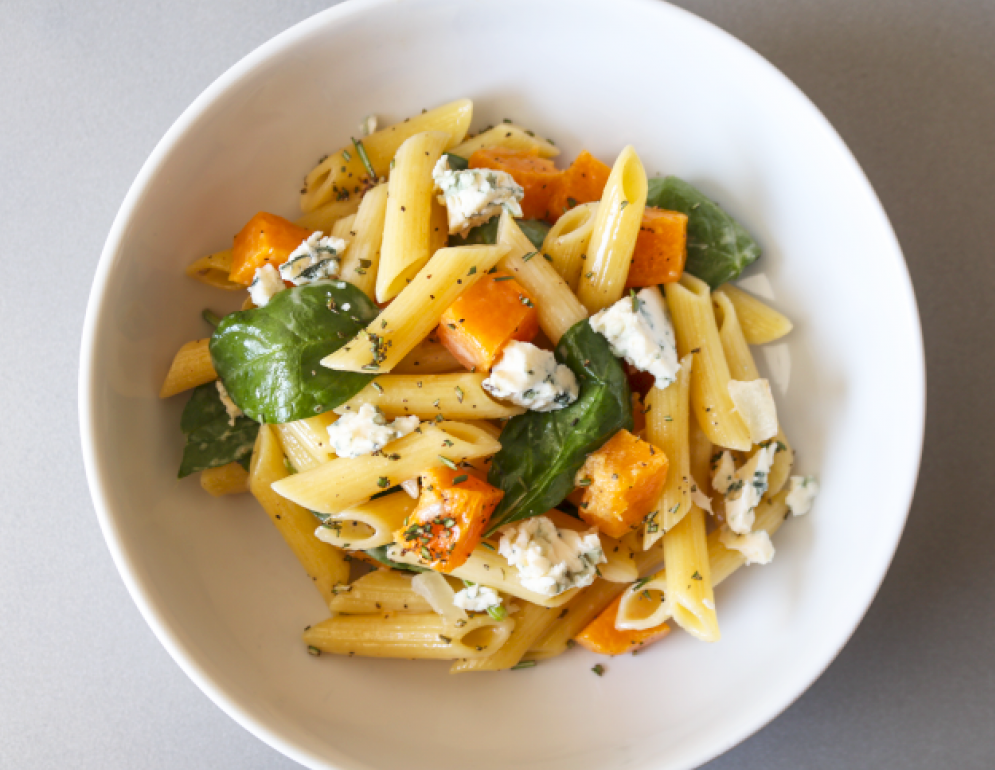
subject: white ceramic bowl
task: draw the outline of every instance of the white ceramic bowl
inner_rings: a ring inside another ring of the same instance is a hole
[[[180,666],[226,712],[267,743],[312,768],[508,768],[690,768],[726,750],[776,716],[822,672],[853,632],[880,584],[903,528],[917,473],[924,414],[923,358],[916,306],[902,255],[876,196],[843,142],[804,95],[761,57],[712,25],[672,6],[646,0],[506,0],[500,4],[441,0],[368,0],[334,7],[277,37],[237,64],[194,102],[159,143],[127,195],[107,240],[90,297],[82,349],[80,404],[84,456],[97,514],[121,575],[148,622]],[[367,113],[395,119],[464,95],[476,100],[476,127],[511,117],[557,139],[568,159],[584,146],[608,161],[626,144],[634,143],[650,173],[676,173],[700,186],[747,224],[765,250],[747,285],[771,296],[797,324],[792,336],[760,357],[778,383],[782,421],[797,447],[800,469],[820,475],[823,491],[812,515],[788,522],[777,536],[774,564],[739,572],[718,590],[723,641],[707,646],[679,632],[638,656],[609,660],[604,678],[589,673],[595,657],[579,649],[526,671],[449,677],[445,664],[307,656],[299,638],[304,627],[326,615],[322,603],[266,518],[250,498],[213,500],[201,492],[195,478],[177,483],[182,399],[159,402],[156,392],[172,355],[182,342],[207,334],[198,312],[235,300],[185,278],[181,269],[199,255],[220,249],[257,209],[293,215],[301,178],[320,156],[342,145]]]

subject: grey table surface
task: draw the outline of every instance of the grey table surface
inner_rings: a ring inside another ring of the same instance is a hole
[[[0,379],[2,475],[0,505],[0,768],[288,768],[296,766],[235,724],[206,698],[167,656],[128,597],[101,537],[86,486],[79,449],[76,397],[79,340],[87,294],[104,238],[131,181],[159,138],[194,97],[227,68],[266,39],[329,5],[321,0],[178,0],[167,3],[127,0],[1,0],[0,13],[0,245],[9,274],[0,287]],[[906,532],[880,593],[848,645],[820,679],[774,723],[707,766],[713,770],[825,768],[995,768],[995,580],[989,567],[995,548],[994,401],[988,377],[995,371],[995,192],[995,0],[682,0],[680,4],[743,39],[791,77],[827,115],[861,162],[887,209],[906,254],[921,309],[928,363],[929,409],[921,476]]]

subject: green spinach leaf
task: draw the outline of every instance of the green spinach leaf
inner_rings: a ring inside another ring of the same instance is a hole
[[[464,237],[458,234],[453,234],[449,236],[448,243],[450,247],[470,245],[492,245],[496,243],[498,227],[500,219],[499,215],[493,217],[485,223],[476,227],[470,229]]]
[[[181,419],[181,430],[186,434],[187,442],[184,450],[178,477],[182,478],[196,472],[238,461],[247,471],[259,427],[258,423],[245,417],[236,418],[233,426],[222,402],[216,384],[213,382],[196,387],[184,409]]]
[[[455,171],[462,170],[467,170],[469,167],[469,160],[461,156],[447,152],[443,154],[447,157],[449,168]]]
[[[508,523],[540,515],[561,503],[573,489],[575,475],[589,454],[599,448],[621,428],[632,430],[633,424],[630,389],[621,364],[614,356],[605,338],[593,331],[585,319],[573,326],[561,339],[555,351],[557,359],[569,367],[577,377],[580,390],[578,399],[567,408],[547,413],[531,412],[511,418],[500,436],[502,449],[494,456],[488,481],[506,494],[492,516],[489,533]]]
[[[522,231],[537,249],[541,249],[545,238],[551,226],[540,220],[532,220],[520,219],[518,224]]]
[[[378,315],[377,307],[364,293],[351,284],[340,281],[328,281],[288,289],[279,293],[264,307],[233,313],[223,318],[211,339],[210,350],[215,367],[233,401],[252,419],[268,423],[283,423],[310,417],[344,403],[373,379],[374,375],[336,371],[320,366],[320,360],[345,344]]]
[[[745,229],[714,202],[690,184],[674,176],[649,181],[647,205],[683,213],[688,216],[686,271],[707,282],[713,289],[726,282],[737,278],[745,268],[760,257],[760,247]]]
[[[429,569],[419,566],[403,563],[399,563],[391,560],[387,555],[388,545],[384,545],[371,549],[365,551],[365,553],[375,560],[387,566],[397,570],[416,572],[425,572]]]

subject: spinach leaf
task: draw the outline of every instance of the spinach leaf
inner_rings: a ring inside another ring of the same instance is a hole
[[[416,572],[422,572],[429,571],[428,568],[393,561],[387,556],[388,544],[364,551],[365,553],[375,560],[387,566],[397,570]]]
[[[536,249],[541,249],[546,235],[550,229],[550,225],[540,220],[530,220],[522,219],[517,222],[523,233],[532,243]]]
[[[310,417],[344,403],[373,379],[374,375],[336,371],[320,366],[320,360],[345,344],[378,315],[377,307],[362,291],[347,282],[327,281],[288,289],[279,293],[264,307],[233,313],[223,318],[211,339],[210,350],[214,365],[234,402],[251,418],[265,423],[283,423]]]
[[[455,171],[462,170],[467,170],[469,167],[469,160],[461,156],[447,152],[443,154],[447,157],[449,168]]]
[[[686,271],[705,281],[714,289],[723,283],[738,277],[743,269],[760,258],[760,247],[745,229],[714,202],[691,185],[676,177],[670,177],[649,180],[647,205],[683,213],[688,216]]]
[[[501,434],[502,449],[494,456],[488,479],[490,483],[504,491],[505,495],[492,516],[489,533],[508,523],[540,515],[561,503],[573,489],[575,475],[589,454],[599,448],[620,429],[633,429],[630,388],[621,364],[614,356],[605,338],[593,331],[586,319],[574,325],[561,339],[555,351],[557,359],[569,367],[577,377],[580,390],[578,399],[568,407],[547,413],[531,412],[511,418]]]
[[[454,234],[450,235],[448,241],[448,245],[452,247],[470,245],[492,245],[496,243],[498,226],[501,217],[497,214],[485,223],[476,227],[470,229],[465,236]]]
[[[187,438],[178,475],[180,479],[196,472],[238,461],[247,471],[259,424],[245,417],[236,417],[234,426],[229,424],[229,416],[221,400],[217,385],[213,382],[196,387],[184,410],[181,419],[181,429]]]

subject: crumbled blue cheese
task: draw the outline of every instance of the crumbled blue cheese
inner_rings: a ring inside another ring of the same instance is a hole
[[[501,358],[492,368],[489,375],[482,383],[482,387],[495,398],[508,400],[515,404],[535,411],[546,412],[563,408],[574,402],[579,394],[579,388],[574,374],[567,366],[557,363],[554,354],[527,342],[511,341],[504,347]]]
[[[651,373],[656,379],[656,387],[662,389],[673,383],[680,368],[677,354],[674,328],[663,298],[657,287],[647,287],[594,314],[590,319],[591,328],[606,338],[614,354],[624,359],[635,368]]]
[[[726,523],[732,531],[741,534],[746,534],[751,531],[755,518],[755,510],[768,486],[768,477],[777,448],[777,444],[773,443],[761,448],[734,474],[733,479],[727,488],[725,500],[725,513]]]
[[[727,450],[721,452],[716,462],[713,459],[713,467],[711,483],[714,490],[718,493],[724,495],[728,492],[730,487],[733,482],[736,471],[735,464],[732,454]]]
[[[792,476],[789,480],[788,491],[786,502],[793,515],[798,516],[806,514],[810,511],[813,503],[819,491],[819,484],[814,476]]]
[[[229,417],[228,421],[230,426],[235,426],[235,419],[244,415],[243,411],[234,403],[227,391],[222,381],[218,378],[215,382],[219,395],[221,401]]]
[[[368,136],[376,132],[378,123],[377,115],[370,114],[363,119],[359,127],[360,133],[364,136]]]
[[[397,418],[389,425],[380,409],[370,404],[363,404],[358,412],[346,414],[327,427],[332,447],[338,456],[353,458],[378,451],[391,442],[413,432],[419,425],[419,418],[415,416]]]
[[[455,593],[454,604],[466,611],[485,612],[490,608],[500,606],[503,601],[494,588],[478,584],[472,584]]]
[[[287,260],[279,269],[282,279],[298,286],[324,279],[334,278],[338,276],[341,266],[340,258],[349,244],[344,239],[333,236],[323,236],[321,231],[316,231],[303,241],[289,256]]]
[[[478,169],[454,170],[450,169],[447,156],[443,155],[432,170],[436,189],[440,192],[439,201],[447,207],[450,233],[465,233],[468,229],[484,223],[505,209],[514,217],[522,217],[520,202],[524,196],[524,190],[509,173],[492,169]]]
[[[746,565],[755,564],[765,565],[771,561],[775,553],[774,547],[767,532],[762,530],[745,534],[738,534],[723,526],[719,534],[719,542],[728,549],[738,551],[746,558]]]
[[[520,582],[527,589],[546,596],[554,596],[572,588],[590,585],[597,575],[597,565],[606,561],[596,528],[583,533],[559,528],[546,516],[538,516],[503,528],[498,551],[517,570]]]
[[[248,289],[252,302],[258,307],[263,307],[271,300],[273,296],[286,288],[279,271],[270,264],[266,264],[256,269],[253,280]]]
[[[736,409],[746,425],[750,435],[751,443],[758,444],[774,437],[778,431],[778,423],[775,403],[768,380],[762,378],[749,381],[729,380],[728,391]]]

